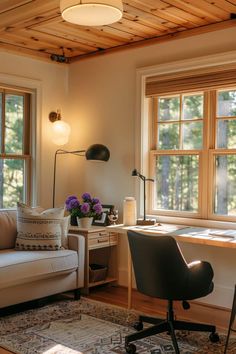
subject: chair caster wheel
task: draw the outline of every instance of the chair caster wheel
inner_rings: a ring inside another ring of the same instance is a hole
[[[186,301],[182,301],[182,305],[184,310],[186,310],[190,309],[190,304]]]
[[[126,353],[131,354],[137,353],[136,352],[136,346],[135,345],[131,343],[132,344],[127,344],[125,347]]]
[[[211,333],[209,337],[210,341],[213,343],[214,343],[218,342],[220,338],[219,337],[218,333],[214,332],[216,333]]]
[[[143,323],[140,321],[139,321],[135,323],[133,327],[135,330],[140,331],[143,329]]]

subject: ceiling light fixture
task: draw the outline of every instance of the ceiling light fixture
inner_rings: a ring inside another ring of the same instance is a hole
[[[61,0],[60,5],[61,13],[64,20],[76,24],[86,26],[99,26],[111,24],[120,20],[122,16],[123,12],[123,5],[121,0]]]

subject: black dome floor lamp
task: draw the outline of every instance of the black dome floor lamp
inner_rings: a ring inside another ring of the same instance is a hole
[[[108,148],[105,146],[101,144],[93,144],[86,150],[81,150],[69,151],[61,149],[56,150],[54,157],[53,181],[53,208],[55,207],[56,183],[56,177],[57,157],[59,155],[66,154],[70,154],[80,156],[82,156],[86,158],[86,160],[93,161],[100,161],[104,162],[108,161],[110,157],[110,153]]]
[[[147,181],[152,182],[154,182],[154,179],[148,178],[147,178],[143,175],[138,172],[137,169],[134,169],[132,172],[132,176],[137,177],[139,177],[143,182],[143,219],[138,219],[137,221],[137,225],[152,225],[156,224],[156,220],[154,219],[147,219],[146,216],[146,183]]]

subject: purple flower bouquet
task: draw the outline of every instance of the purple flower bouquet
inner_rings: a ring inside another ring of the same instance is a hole
[[[79,201],[77,197],[73,195],[68,197],[65,202],[66,208],[66,209],[71,215],[71,217],[76,217],[80,218],[89,217],[93,217],[101,215],[102,211],[102,206],[98,198],[92,198],[90,194],[88,193],[84,193],[81,198],[82,198],[82,202]]]

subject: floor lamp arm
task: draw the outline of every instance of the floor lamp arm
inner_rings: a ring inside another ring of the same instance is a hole
[[[56,150],[54,157],[54,161],[53,174],[53,209],[55,206],[55,188],[56,172],[57,160],[57,156],[60,150]]]
[[[143,197],[144,201],[143,199],[144,206],[143,204],[144,214],[143,219],[146,220],[146,178],[143,179],[144,183],[144,189],[143,187],[144,191],[144,195]]]
[[[57,159],[57,155],[60,154],[71,154],[79,156],[85,156],[81,154],[86,152],[84,151],[86,150],[81,150],[69,151],[61,149],[57,149],[59,150],[56,150],[54,157],[53,175],[53,209],[55,206],[55,199],[56,181],[56,175]]]

